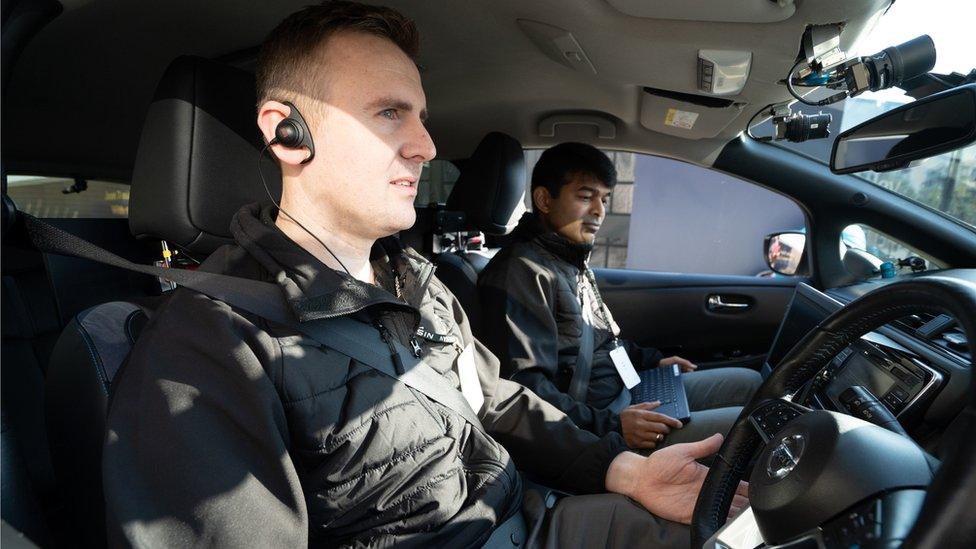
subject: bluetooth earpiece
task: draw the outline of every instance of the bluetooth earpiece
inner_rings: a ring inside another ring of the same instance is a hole
[[[278,123],[275,129],[274,138],[262,148],[257,159],[257,169],[264,188],[268,197],[281,214],[285,215],[321,245],[343,269],[347,275],[352,276],[349,270],[332,250],[326,245],[324,241],[308,229],[297,219],[284,210],[272,194],[267,184],[261,164],[262,159],[272,146],[277,144],[291,149],[304,148],[308,150],[308,157],[300,163],[305,164],[313,159],[315,152],[311,134],[306,123],[297,108],[291,102],[283,101],[282,103],[290,108],[290,114]]]
[[[279,122],[275,129],[275,136],[269,144],[270,145],[280,144],[285,147],[294,149],[301,148],[307,148],[309,156],[300,163],[305,164],[309,162],[314,158],[315,152],[314,145],[309,128],[295,105],[287,101],[281,102],[290,108],[290,112],[288,116]]]

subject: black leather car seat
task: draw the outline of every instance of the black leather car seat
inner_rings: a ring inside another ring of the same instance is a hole
[[[463,212],[465,217],[465,228],[482,232],[493,237],[506,235],[513,229],[518,219],[517,214],[526,189],[526,177],[524,155],[520,142],[511,136],[498,132],[491,132],[484,137],[468,160],[463,164],[460,175],[447,200],[446,210]],[[497,249],[478,250],[470,251],[463,248],[441,254],[436,257],[437,276],[459,300],[467,315],[476,336],[481,332],[481,308],[477,288],[477,278]]]
[[[0,517],[35,543],[42,545],[51,543],[51,527],[55,517],[44,514],[57,507],[57,492],[54,472],[49,455],[49,445],[45,425],[43,401],[45,371],[60,328],[58,309],[44,267],[43,254],[8,241],[5,234],[2,252],[3,261],[2,284],[2,351],[0,359],[0,404],[1,432],[0,481]]]
[[[229,228],[231,216],[244,204],[267,199],[257,168],[263,141],[255,122],[255,96],[253,75],[200,58],[180,57],[171,64],[160,81],[142,131],[130,192],[130,230],[139,238],[164,240],[187,256],[201,260],[219,246],[232,241]],[[112,385],[143,325],[150,319],[152,306],[119,301],[96,305],[76,315],[66,326],[52,352],[46,383],[46,407],[49,437],[52,441],[52,459],[62,493],[74,515],[78,546],[106,546],[101,457],[107,408]],[[267,158],[261,163],[273,192],[281,192],[277,166]]]
[[[87,261],[38,251],[17,220],[17,211],[12,199],[5,193],[2,255],[2,366],[0,383],[3,421],[0,467],[0,515],[5,522],[38,545],[69,544],[76,539],[76,527],[68,524],[73,513],[64,496],[61,480],[53,465],[52,452],[62,441],[49,439],[47,427],[50,421],[45,403],[46,379],[50,371],[49,362],[62,330],[76,313],[108,299],[144,297],[160,287],[154,279]],[[133,241],[124,220],[112,219],[61,218],[46,220],[49,224],[85,238],[128,258],[143,261],[152,261],[151,245]]]

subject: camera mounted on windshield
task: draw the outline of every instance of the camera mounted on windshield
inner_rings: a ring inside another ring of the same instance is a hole
[[[823,107],[869,91],[877,91],[897,86],[912,89],[916,86],[906,86],[905,83],[926,74],[934,67],[936,56],[935,44],[928,35],[923,35],[897,46],[892,46],[872,55],[848,59],[839,44],[843,24],[809,25],[802,38],[802,53],[783,81],[795,100],[805,105]],[[807,114],[792,111],[788,102],[772,106],[756,115],[771,116],[774,129],[773,135],[755,138],[761,141],[784,140],[795,142],[827,138],[832,117],[830,113]],[[816,101],[807,100],[796,91],[798,87],[837,90],[834,94]]]
[[[870,91],[877,91],[897,86],[929,72],[935,66],[936,52],[934,43],[928,35],[922,35],[900,45],[892,46],[872,55],[847,59],[840,47],[840,34],[843,25],[818,25],[808,27],[803,36],[803,55],[791,69],[785,81],[790,94],[799,102],[813,106],[825,106]],[[839,92],[822,99],[811,102],[798,94],[796,87],[816,88],[821,87]]]

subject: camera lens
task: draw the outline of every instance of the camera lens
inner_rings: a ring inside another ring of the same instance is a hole
[[[802,142],[811,139],[821,139],[829,136],[829,125],[832,120],[832,115],[829,113],[820,113],[813,115],[806,115],[801,113],[797,113],[786,120],[786,129],[784,137],[788,140],[794,142]]]
[[[870,89],[874,91],[900,85],[905,81],[930,71],[934,66],[936,59],[936,51],[933,40],[927,35],[923,35],[899,45],[890,47],[868,58],[872,66],[870,71],[872,78]]]

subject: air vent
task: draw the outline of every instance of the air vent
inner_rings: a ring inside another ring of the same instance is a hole
[[[936,345],[950,350],[968,359],[972,358],[969,352],[968,342],[965,334],[960,326],[956,325],[942,333],[941,336],[933,341]]]
[[[935,318],[937,315],[926,313],[920,313],[907,316],[895,321],[895,325],[902,329],[902,331],[906,331],[912,335],[917,335],[916,330],[920,328]]]
[[[962,329],[954,319],[947,315],[937,315],[925,313],[921,313],[901,318],[893,323],[900,330],[942,349],[949,351],[958,356],[971,360],[966,336]]]

